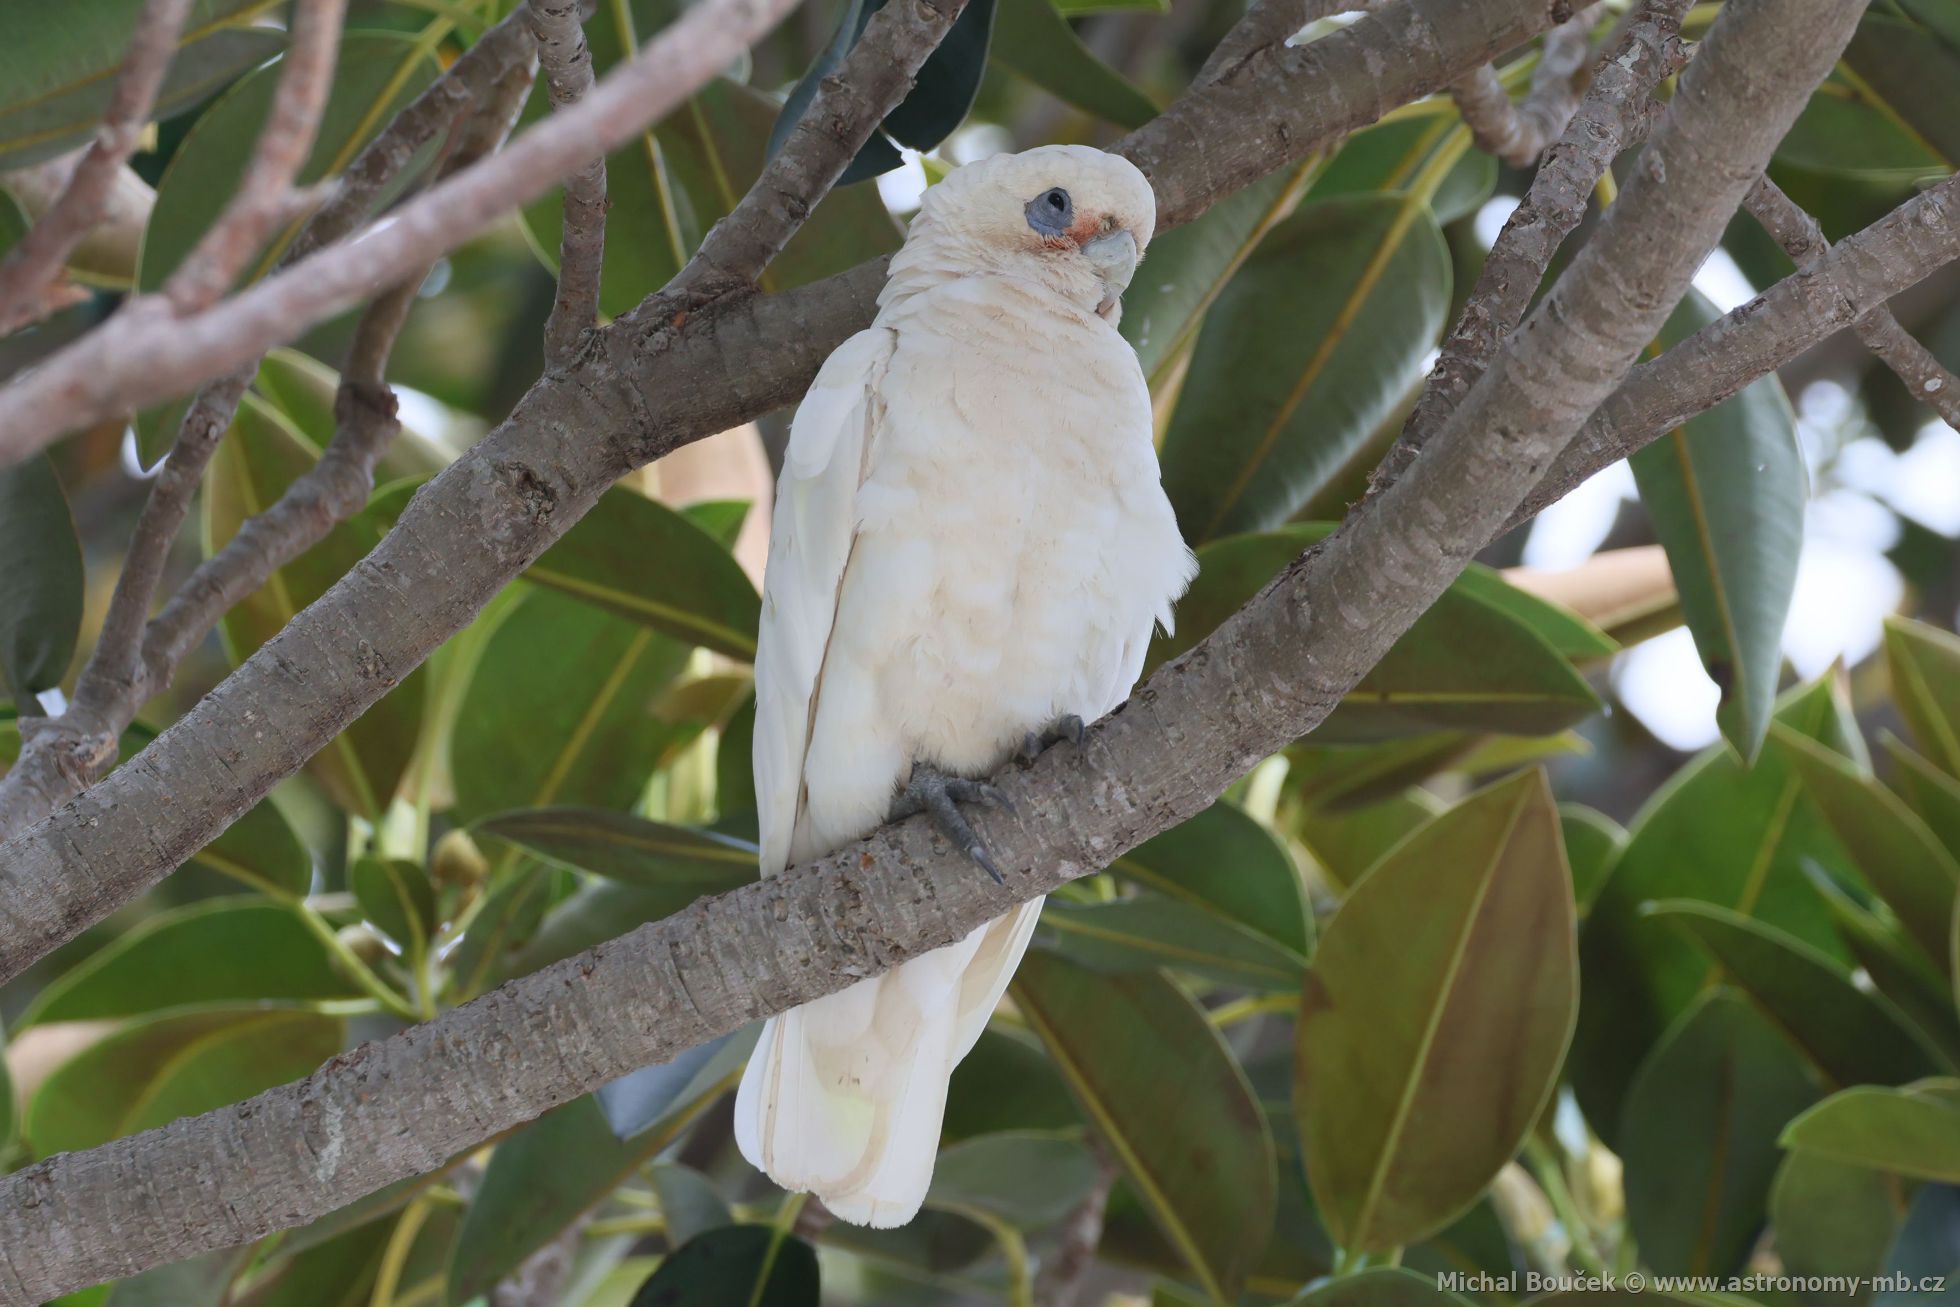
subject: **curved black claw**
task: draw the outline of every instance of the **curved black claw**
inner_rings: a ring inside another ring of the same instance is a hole
[[[1065,740],[1079,747],[1086,741],[1086,726],[1080,715],[1068,714],[1060,717],[1043,730],[1027,732],[1017,755],[1022,765],[1029,765],[1050,747]]]
[[[922,812],[929,813],[942,833],[988,873],[997,884],[1004,884],[1004,878],[984,842],[973,829],[957,805],[963,802],[981,802],[988,806],[1013,810],[1013,804],[1002,791],[987,782],[947,776],[921,764],[914,766],[909,784],[894,800],[889,816],[889,820],[898,820]]]

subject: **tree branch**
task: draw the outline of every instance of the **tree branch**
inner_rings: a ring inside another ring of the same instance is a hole
[[[577,368],[545,376],[504,422],[429,484],[373,553],[149,747],[65,810],[0,844],[0,982],[172,872],[394,686],[571,526],[621,474],[682,444],[724,430],[798,397],[830,349],[870,321],[884,269],[881,260],[787,295],[733,297],[696,312],[657,297],[596,334]],[[1187,96],[1120,147],[1153,178],[1162,228],[1187,220],[1221,197],[1540,31],[1549,20],[1547,0],[1490,0],[1478,7],[1447,0],[1404,0],[1306,47],[1263,49],[1233,75]],[[508,159],[541,127],[509,148]],[[459,537],[479,546],[458,552]]]
[[[794,0],[711,0],[688,9],[631,61],[609,74],[580,104],[535,126],[499,154],[427,191],[352,243],[319,250],[203,312],[182,319],[125,311],[0,389],[0,464],[15,461],[68,431],[144,406],[238,368],[312,325],[360,303],[375,284],[392,284],[483,231],[505,213],[539,196],[593,156],[608,153],[682,101],[775,24]]]
[[[56,200],[0,264],[0,336],[45,316],[47,288],[77,244],[100,222],[117,187],[122,167],[135,151],[177,47],[178,38],[190,10],[191,0],[146,0],[102,124]]]
[[[1588,94],[1494,242],[1466,304],[1448,337],[1400,436],[1373,474],[1373,486],[1384,487],[1403,473],[1470,390],[1503,340],[1522,320],[1559,246],[1584,217],[1589,197],[1612,162],[1645,128],[1655,86],[1684,62],[1678,28],[1692,0],[1656,0],[1639,9],[1610,56],[1600,64]]]
[[[1228,76],[1253,55],[1263,50],[1284,44],[1311,23],[1359,6],[1350,0],[1256,0],[1243,20],[1232,28],[1213,51],[1194,79],[1193,85],[1201,87]]]
[[[733,211],[715,225],[670,290],[698,292],[709,297],[750,287],[845,170],[876,126],[910,91],[920,67],[944,38],[967,0],[907,0],[880,8],[841,65],[828,77],[773,159]]]
[[[1928,405],[1950,426],[1960,431],[1960,381],[1900,325],[1890,310],[1881,305],[1853,321],[1852,330],[1866,347],[1895,373],[1913,397]],[[1831,248],[1816,221],[1784,193],[1767,175],[1760,178],[1743,205],[1802,270],[1812,270]]]
[[[1519,169],[1531,165],[1548,144],[1560,139],[1579,104],[1591,31],[1603,6],[1594,4],[1547,32],[1525,101],[1514,106],[1493,65],[1487,63],[1451,85],[1450,93],[1476,147]]]
[[[838,853],[711,899],[497,990],[430,1023],[337,1057],[310,1077],[237,1105],[25,1168],[0,1182],[0,1293],[22,1303],[296,1225],[387,1183],[432,1168],[481,1139],[626,1072],[895,966],[1084,874],[1201,809],[1252,764],[1313,727],[1451,581],[1654,333],[1856,21],[1855,5],[1820,16],[1801,0],[1729,0],[1632,180],[1588,244],[1409,474],[1369,502],[1195,649],[1161,669],[1076,750],[1056,751],[995,777],[1014,807],[979,817],[1008,877],[1004,886],[978,875],[920,819],[884,828]],[[533,518],[559,506],[555,470],[504,461],[477,470],[486,505],[529,495]],[[292,626],[279,640],[283,657],[309,657]],[[197,712],[162,738],[194,731]],[[491,546],[527,551],[534,539]]]
[[[560,366],[572,356],[581,334],[597,324],[608,209],[606,158],[602,154],[584,163],[564,180],[562,230],[557,291],[544,331],[546,359],[550,366]],[[526,0],[525,11],[538,47],[540,64],[554,109],[561,112],[580,102],[594,85],[593,64],[581,22],[579,0]]]
[[[299,198],[293,184],[312,151],[335,65],[346,0],[296,0],[290,41],[272,108],[233,198],[166,281],[162,294],[173,314],[181,316],[202,310],[229,289],[246,262],[263,247],[276,225],[292,217]]]

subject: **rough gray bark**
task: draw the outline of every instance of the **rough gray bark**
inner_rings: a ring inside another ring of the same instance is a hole
[[[411,671],[580,517],[613,481],[634,466],[795,399],[834,345],[869,321],[884,265],[879,261],[788,295],[734,297],[692,312],[685,297],[658,296],[591,337],[577,367],[546,376],[506,421],[421,491],[376,551],[136,758],[61,811],[0,845],[0,981],[172,872]],[[1187,96],[1119,147],[1150,175],[1159,197],[1161,228],[1189,220],[1219,198],[1533,35],[1550,21],[1549,0],[1403,0],[1308,47],[1263,47],[1227,77]]]
[[[1821,19],[1801,0],[1730,0],[1619,203],[1420,460],[1199,646],[1161,670],[1077,749],[1056,750],[996,778],[1014,807],[978,815],[1007,880],[996,886],[919,820],[884,828],[838,853],[712,899],[497,990],[432,1022],[335,1058],[309,1078],[228,1108],[25,1168],[0,1183],[0,1297],[22,1303],[301,1223],[399,1178],[431,1169],[478,1141],[619,1075],[942,946],[1020,902],[1099,869],[1133,845],[1202,809],[1235,778],[1318,722],[1460,571],[1654,334],[1856,20],[1857,5]],[[556,489],[534,470],[493,462],[472,479],[488,507],[529,502],[548,516]]]
[[[545,328],[545,355],[550,366],[559,366],[571,357],[582,333],[597,324],[608,209],[606,158],[602,155],[588,161],[564,180],[562,231],[556,294]],[[525,11],[538,47],[540,67],[555,111],[578,104],[595,84],[593,64],[583,30],[579,0],[526,0]]]
[[[1525,102],[1513,105],[1493,65],[1486,64],[1451,85],[1450,93],[1477,147],[1518,168],[1530,166],[1547,146],[1561,137],[1579,104],[1591,31],[1602,8],[1595,3],[1547,33]]]

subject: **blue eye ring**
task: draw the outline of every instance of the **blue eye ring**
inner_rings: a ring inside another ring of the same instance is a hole
[[[1046,238],[1056,238],[1065,234],[1073,222],[1073,204],[1069,193],[1061,187],[1051,187],[1027,203],[1024,210],[1027,222],[1031,229]]]

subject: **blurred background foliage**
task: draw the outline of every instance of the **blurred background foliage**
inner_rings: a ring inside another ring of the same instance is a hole
[[[1960,1267],[1960,1035],[1954,992],[1960,793],[1960,441],[1849,341],[1835,340],[1677,431],[1487,552],[1314,735],[1264,763],[1211,809],[1051,899],[1009,1002],[954,1079],[934,1189],[918,1222],[888,1233],[841,1226],[747,1170],[731,1144],[729,1098],[753,1030],[630,1078],[308,1227],[63,1301],[146,1304],[1024,1303],[1063,1243],[1097,1239],[1081,1302],[1513,1301],[1439,1288],[1439,1272],[1944,1273]],[[332,1056],[754,875],[750,670],[777,414],[630,477],[438,655],[167,882],[0,993],[10,1046],[0,1084],[0,1163],[13,1167],[248,1097]],[[1358,499],[1526,177],[1476,151],[1448,99],[1427,99],[1256,185],[1153,243],[1123,317],[1155,396],[1166,484],[1203,569],[1152,665],[1194,644]],[[974,0],[919,85],[767,275],[769,290],[806,283],[894,249],[924,187],[957,161],[1056,139],[1108,143],[1176,96],[1239,11],[1237,0]],[[125,741],[127,758],[364,554],[421,482],[502,417],[537,374],[560,216],[554,196],[456,252],[431,274],[392,363],[406,424],[368,509],[242,604]],[[149,473],[176,429],[170,409],[83,434],[0,479],[0,667],[15,696],[0,718],[0,764],[18,749],[17,715],[54,709],[98,623]],[[618,314],[663,283],[753,180],[778,132],[876,5],[813,0],[743,62],[613,158],[603,308]],[[1960,9],[1950,0],[1881,0],[1778,154],[1773,176],[1837,238],[1880,216],[1960,158]],[[279,70],[281,3],[199,0],[141,173],[156,195],[140,249],[80,250],[72,274],[97,294],[0,349],[0,371],[20,368],[168,273],[236,182]],[[347,320],[272,353],[212,466],[173,575],[219,547],[314,460],[327,438]],[[138,0],[0,10],[0,169],[41,161],[86,139]],[[310,179],[329,177],[510,0],[357,0]],[[1793,270],[1763,233],[1739,219],[1658,348]],[[600,0],[587,28],[601,73],[671,18],[674,0]],[[1960,363],[1960,312],[1952,269],[1894,304],[1949,367]],[[18,237],[33,203],[0,198],[0,246]],[[1536,58],[1526,48],[1500,68],[1521,89]],[[1107,1192],[1100,1233],[1080,1213]]]

